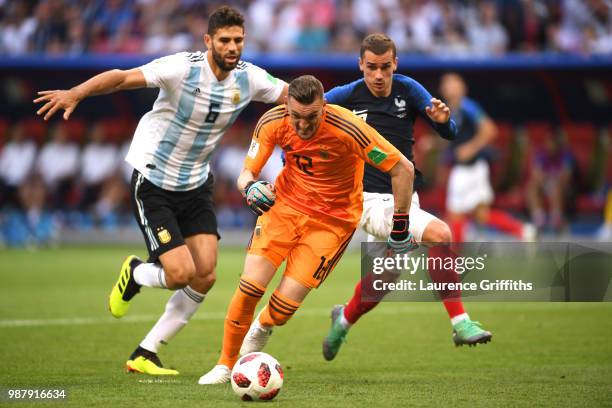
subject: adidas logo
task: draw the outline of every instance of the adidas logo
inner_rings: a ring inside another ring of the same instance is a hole
[[[192,92],[193,95],[197,95],[201,93],[199,86],[198,88],[194,89]]]

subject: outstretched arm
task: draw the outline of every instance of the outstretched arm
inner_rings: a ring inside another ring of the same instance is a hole
[[[97,75],[69,90],[50,90],[37,92],[39,96],[33,103],[45,103],[37,112],[37,115],[44,115],[44,120],[48,120],[60,109],[64,110],[63,119],[67,120],[80,102],[87,97],[92,96],[111,93],[123,90],[141,88],[146,86],[146,82],[143,72],[138,68],[127,70],[120,70],[116,69],[107,71]]]

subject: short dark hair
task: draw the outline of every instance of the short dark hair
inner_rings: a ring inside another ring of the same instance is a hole
[[[244,30],[244,18],[240,12],[233,8],[229,6],[222,6],[217,9],[209,16],[207,34],[213,37],[217,30],[223,27],[238,26]]]
[[[363,58],[365,51],[370,51],[377,55],[381,55],[387,52],[388,50],[392,50],[393,57],[397,56],[396,55],[396,47],[394,41],[390,37],[385,34],[379,33],[374,33],[376,34],[371,34],[364,38],[361,44],[360,51],[360,57]]]
[[[322,83],[318,79],[311,75],[303,75],[291,81],[288,88],[288,96],[293,98],[301,104],[312,104],[316,99],[323,98],[324,90]]]

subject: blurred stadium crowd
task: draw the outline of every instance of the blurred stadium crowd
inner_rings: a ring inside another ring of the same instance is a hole
[[[135,120],[104,119],[93,123],[77,118],[65,122],[58,120],[51,124],[32,118],[14,122],[0,121],[0,134],[6,134],[0,147],[0,220],[6,245],[18,245],[52,242],[60,229],[90,230],[96,228],[112,231],[125,227],[138,228],[133,220],[129,192],[131,170],[124,160],[136,124]],[[612,176],[612,166],[609,162],[610,148],[610,130],[586,124],[568,124],[556,130],[550,124],[536,122],[519,127],[506,123],[497,123],[497,138],[489,150],[492,164],[492,182],[496,192],[495,205],[534,223],[543,232],[556,234],[569,231],[570,222],[585,216],[599,223],[605,206],[612,207],[611,199],[607,194]],[[234,185],[247,152],[252,123],[239,119],[227,133],[216,155],[213,165],[216,186],[215,193],[219,224],[222,229],[248,229],[254,220]],[[445,210],[445,188],[448,175],[447,143],[432,133],[424,122],[418,121],[415,129],[417,166],[425,173],[427,185],[420,193],[422,206],[442,216]],[[282,167],[281,155],[278,151],[263,172],[262,179],[273,180]],[[600,230],[601,238],[608,238],[609,226]]]
[[[87,231],[96,228],[112,231],[124,227],[139,228],[133,219],[129,191],[132,169],[124,160],[136,125],[134,120],[105,119],[92,123],[77,117],[65,122],[58,120],[50,124],[36,118],[32,118],[11,122],[0,117],[0,245],[3,237],[6,245],[42,244],[53,242],[62,228]],[[223,229],[249,228],[255,218],[248,210],[235,186],[249,143],[247,123],[238,121],[226,134],[213,164],[215,179],[215,199],[218,209],[219,226]],[[264,179],[273,180],[283,166],[279,150],[262,172]]]
[[[206,29],[206,16],[222,3],[236,6],[245,12],[249,39],[245,52],[314,52],[329,51],[354,53],[363,35],[373,32],[385,32],[394,39],[400,52],[429,53],[442,56],[497,55],[509,52],[554,52],[588,54],[603,54],[612,52],[612,1],[608,0],[244,0],[224,1],[164,0],[0,0],[0,54],[19,55],[30,53],[61,54],[112,53],[164,54],[201,48],[202,36]]]

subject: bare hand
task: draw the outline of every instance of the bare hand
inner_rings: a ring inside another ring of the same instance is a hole
[[[440,100],[436,98],[431,98],[432,107],[426,107],[426,112],[429,117],[433,121],[437,123],[445,123],[449,121],[450,117],[450,110],[447,105]]]
[[[32,102],[37,103],[46,103],[37,111],[37,115],[41,115],[44,114],[44,120],[48,120],[50,118],[60,109],[64,109],[63,119],[67,120],[80,101],[76,94],[73,90],[51,90],[49,91],[42,91],[38,92],[39,97]]]

